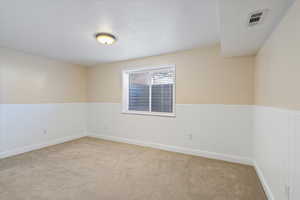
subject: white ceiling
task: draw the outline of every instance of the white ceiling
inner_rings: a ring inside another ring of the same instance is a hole
[[[215,0],[23,0],[0,0],[0,47],[6,47],[34,54],[84,65],[93,65],[97,63],[123,60],[172,52],[191,48],[216,44],[221,42],[222,50],[225,55],[246,55],[250,53],[255,53],[277,22],[291,0],[220,0],[220,4]],[[246,25],[246,19],[250,11],[258,8],[271,8],[270,17],[267,16],[266,22],[259,27],[250,30]],[[94,36],[95,32],[109,32],[115,34],[118,38],[118,42],[111,46],[104,46],[96,42]]]
[[[217,0],[22,0],[0,0],[0,46],[9,47],[31,53],[36,54],[80,64],[89,65],[101,62],[107,62],[160,54],[164,53],[193,48],[199,46],[215,44],[219,42],[219,25],[217,11]],[[94,35],[97,32],[110,32],[114,34],[119,38],[118,42],[111,46],[104,46],[96,42]]]
[[[283,15],[294,0],[225,0],[220,0],[220,30],[222,55],[227,56],[234,56],[255,55],[261,46],[281,19]],[[262,22],[262,23],[255,26],[249,27],[247,23],[248,19],[250,13],[263,9],[267,10],[265,17]]]

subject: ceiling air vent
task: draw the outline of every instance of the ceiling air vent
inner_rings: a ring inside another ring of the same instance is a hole
[[[248,20],[248,26],[252,26],[262,23],[263,19],[264,19],[267,12],[266,8],[265,10],[261,10],[250,13]]]

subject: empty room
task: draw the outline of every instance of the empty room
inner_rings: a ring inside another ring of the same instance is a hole
[[[0,0],[0,200],[233,200],[300,200],[300,4],[300,0],[78,0]]]

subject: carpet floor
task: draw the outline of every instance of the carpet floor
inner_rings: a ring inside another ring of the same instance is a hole
[[[194,156],[170,152],[155,149],[85,137],[80,139],[49,147],[0,160],[0,200],[7,200],[267,200],[253,167]]]

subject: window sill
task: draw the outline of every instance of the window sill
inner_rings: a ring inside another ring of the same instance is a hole
[[[176,117],[176,114],[174,113],[165,113],[155,112],[151,112],[135,111],[124,111],[122,112],[121,113],[121,114],[125,114],[140,115],[145,115],[154,116],[169,117]]]

